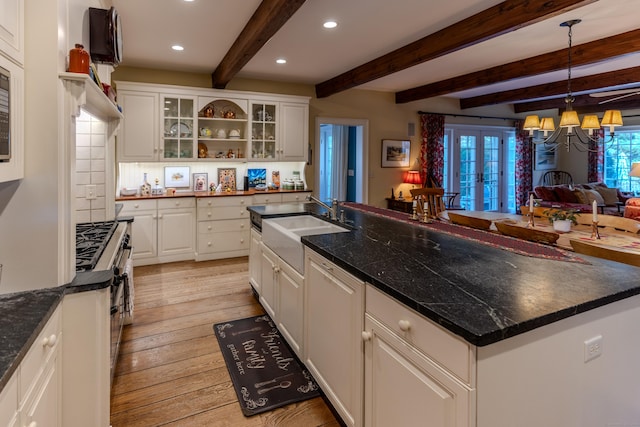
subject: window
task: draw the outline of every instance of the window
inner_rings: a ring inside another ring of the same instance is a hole
[[[615,188],[619,188],[623,191],[629,191],[640,192],[640,178],[636,177],[629,177],[632,162],[640,162],[640,128],[627,128],[623,130],[617,130],[613,141],[605,146],[604,173],[604,182],[610,187]]]

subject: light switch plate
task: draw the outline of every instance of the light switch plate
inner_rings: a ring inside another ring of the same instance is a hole
[[[97,197],[96,193],[97,191],[96,185],[92,184],[90,184],[85,186],[85,198],[88,200],[95,200]]]

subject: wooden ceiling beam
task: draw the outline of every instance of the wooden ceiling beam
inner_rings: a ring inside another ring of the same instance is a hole
[[[623,110],[636,109],[640,109],[640,95],[631,96],[615,101],[599,104],[607,98],[593,97],[586,95],[575,96],[575,100],[572,104],[574,110],[578,111],[579,114],[588,113],[604,112],[605,110],[616,109]],[[563,97],[562,99],[552,99],[514,104],[514,113],[524,113],[543,110],[553,109],[557,109],[561,112],[565,110],[566,104]]]
[[[567,80],[566,80],[532,86],[473,97],[460,99],[460,108],[465,109],[477,107],[522,101],[539,98],[552,97],[562,97],[566,95],[567,91]],[[636,83],[640,86],[640,67],[633,67],[624,69],[577,78],[572,78],[571,85],[573,92],[595,91],[614,88],[618,86],[627,85]]]
[[[567,62],[568,48],[552,52],[467,74],[402,91],[396,93],[396,103],[404,103],[470,89],[488,85],[560,70],[567,68]],[[640,29],[638,29],[572,47],[572,66],[579,66],[597,63],[613,58],[640,51]]]
[[[490,39],[589,4],[598,0],[507,0],[501,3],[398,49],[316,85],[316,97],[323,98],[422,63]]]
[[[289,19],[305,2],[305,0],[263,0],[243,29],[221,62],[212,74],[212,88],[224,89],[229,82],[251,59],[262,47]]]

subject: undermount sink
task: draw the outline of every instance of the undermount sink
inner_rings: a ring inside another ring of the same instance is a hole
[[[272,250],[285,261],[301,274],[304,274],[304,248],[301,242],[301,236],[336,233],[348,232],[349,230],[315,217],[307,215],[265,219],[262,222],[262,242]]]

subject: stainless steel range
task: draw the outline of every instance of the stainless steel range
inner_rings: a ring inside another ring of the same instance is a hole
[[[113,270],[113,279],[111,285],[111,345],[110,355],[112,380],[118,354],[123,325],[132,322],[133,316],[133,276],[131,236],[131,223],[127,221],[108,221],[104,222],[82,223],[76,225],[76,272],[83,272]]]

